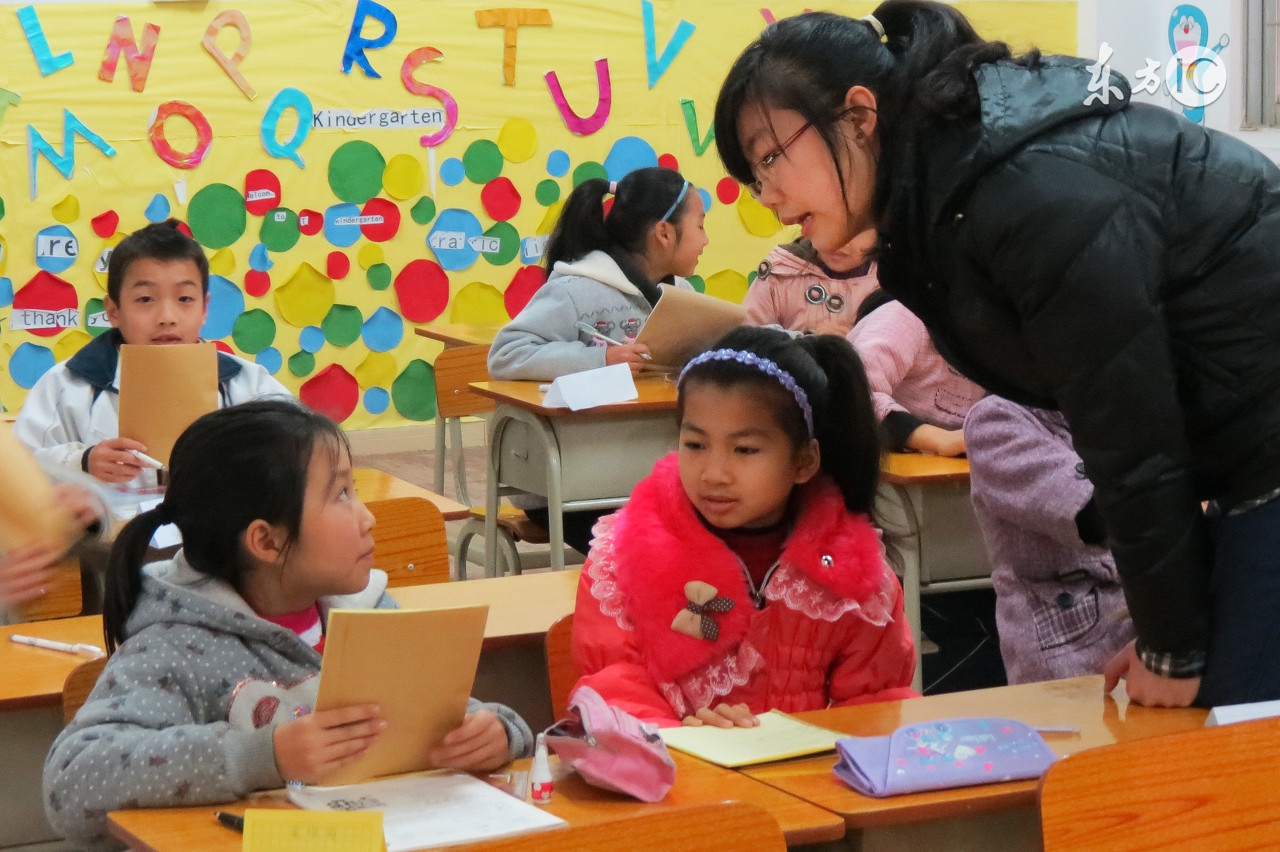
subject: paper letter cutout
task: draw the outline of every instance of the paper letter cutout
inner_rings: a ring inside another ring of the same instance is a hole
[[[201,39],[202,46],[249,100],[256,99],[256,91],[239,70],[238,66],[247,56],[251,47],[251,33],[249,24],[244,14],[238,10],[228,9],[219,13],[212,21]],[[218,46],[216,41],[218,33],[227,26],[233,26],[239,34],[240,40],[239,44],[231,57],[227,57]]]
[[[290,159],[301,168],[305,168],[305,163],[297,152],[311,131],[312,104],[308,96],[300,90],[290,87],[281,90],[272,101],[264,115],[261,126],[261,136],[264,147],[269,155],[279,158]],[[287,143],[281,143],[277,140],[276,131],[279,121],[285,110],[292,108],[298,112],[298,124],[293,136]]]
[[[57,56],[53,55],[34,6],[26,6],[15,11],[43,77],[74,64],[72,51],[65,51]]]
[[[368,77],[377,78],[381,76],[374,70],[365,54],[366,49],[378,49],[388,46],[394,39],[397,32],[397,19],[391,10],[373,0],[358,0],[351,28],[342,58],[343,73],[350,74],[353,63],[360,65]],[[381,23],[384,29],[383,33],[375,39],[366,39],[361,33],[367,17],[372,17]]]
[[[432,148],[438,146],[450,137],[458,121],[458,104],[451,94],[442,88],[418,82],[413,75],[416,69],[427,62],[442,59],[443,53],[434,47],[424,46],[414,50],[406,57],[401,70],[401,80],[406,90],[411,93],[437,99],[445,110],[446,120],[445,124],[439,131],[421,136],[420,143],[423,147]]]
[[[17,93],[0,87],[0,122],[2,122],[9,106],[17,106],[23,98]]]
[[[43,154],[50,162],[66,179],[70,180],[74,169],[75,161],[74,138],[78,134],[108,157],[114,157],[117,151],[100,136],[92,131],[71,113],[70,109],[64,109],[63,153],[59,154],[31,124],[27,126],[30,187],[30,195],[33,200],[38,197],[37,180],[37,156]]]
[[[143,92],[149,72],[160,32],[159,26],[151,23],[144,25],[141,51],[136,45],[129,17],[120,14],[116,20],[106,48],[98,76],[100,80],[109,83],[113,81],[119,58],[123,51],[129,70],[131,86],[134,92]]]
[[[201,163],[211,144],[213,136],[210,124],[203,114],[193,105],[180,101],[171,101],[161,104],[149,129],[149,136],[152,147],[164,162],[181,169],[193,169]],[[165,121],[171,116],[179,116],[188,120],[195,128],[197,135],[197,142],[194,150],[186,154],[179,153],[168,143],[164,130]]]
[[[681,99],[681,107],[692,146],[697,156],[703,155],[715,137],[714,123],[711,124],[705,137],[700,140],[697,116],[694,101],[687,99]]]
[[[579,117],[569,105],[555,71],[548,72],[544,76],[551,95],[567,127],[576,135],[585,136],[595,133],[602,128],[608,119],[611,107],[611,83],[607,59],[598,59],[595,64],[599,95],[595,111],[587,118]]]
[[[642,0],[642,8],[648,78],[648,85],[650,89],[654,88],[659,78],[664,74],[680,51],[696,29],[694,25],[684,20],[680,21],[660,57],[656,53],[656,43],[653,0]]]
[[[517,8],[500,8],[496,9],[477,10],[475,14],[478,28],[504,27],[503,82],[504,86],[514,86],[517,49],[518,31],[519,26],[552,26],[552,19],[550,11],[545,9]]]

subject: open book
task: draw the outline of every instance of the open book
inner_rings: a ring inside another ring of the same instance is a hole
[[[636,338],[635,343],[648,345],[653,363],[645,365],[645,371],[675,372],[679,370],[693,357],[709,348],[728,332],[742,325],[746,317],[745,307],[715,297],[661,283],[661,296]]]
[[[758,715],[759,726],[751,728],[721,728],[703,725],[661,729],[660,734],[668,746],[716,764],[731,768],[831,751],[842,734],[800,721],[780,711],[774,710]]]

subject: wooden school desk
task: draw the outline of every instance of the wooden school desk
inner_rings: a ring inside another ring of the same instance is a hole
[[[920,623],[920,594],[990,587],[990,565],[971,505],[969,487],[969,464],[967,459],[909,453],[890,453],[883,456],[881,484],[877,496],[877,512],[885,530],[886,546],[896,552],[902,576],[905,614],[916,642],[917,664],[912,686],[917,692],[922,690],[922,637]]]
[[[1041,843],[1037,801],[1038,781],[1021,781],[878,799],[862,796],[836,779],[831,770],[836,757],[826,755],[747,768],[747,775],[843,816],[850,830],[860,832],[863,852],[915,849],[1039,849]],[[1064,756],[1090,748],[1202,727],[1207,711],[1200,709],[1160,709],[1130,705],[1119,688],[1117,698],[1103,695],[1101,675],[800,713],[799,718],[846,734],[864,736],[886,736],[902,725],[958,717],[993,716],[1015,719],[1033,726],[1064,726],[1079,729],[1079,735],[1043,734],[1057,755]]]
[[[545,648],[545,636],[552,623],[574,610],[580,570],[534,573],[469,581],[398,587],[391,590],[392,597],[404,608],[438,608],[485,604],[489,606],[484,642],[472,691],[473,696],[482,700],[499,702],[514,708],[536,732],[553,724]]]
[[[637,399],[581,411],[545,407],[539,383],[524,381],[494,381],[471,384],[476,393],[495,399],[496,406],[489,423],[489,460],[486,493],[485,540],[485,569],[490,577],[496,572],[499,497],[515,489],[547,497],[552,569],[563,569],[563,510],[612,509],[625,503],[634,485],[650,472],[655,461],[677,447],[676,387],[664,377],[636,378]]]
[[[63,683],[68,673],[89,657],[32,647],[11,642],[9,636],[16,633],[71,643],[88,643],[103,648],[102,620],[98,615],[0,626],[0,752],[4,762],[0,780],[0,848],[54,840],[57,836],[45,820],[41,796],[43,764],[52,742],[63,727],[61,702]]]
[[[379,470],[374,469],[360,468],[353,471],[356,489],[359,496],[364,502],[405,497],[424,497],[434,504],[440,510],[444,520],[449,521],[465,519],[470,517],[470,509],[466,506],[439,494]]]
[[[448,323],[434,323],[415,327],[415,334],[444,343],[445,347],[468,345],[490,345],[505,323],[474,323],[470,324]]]
[[[789,845],[839,840],[845,835],[845,826],[839,816],[748,777],[672,751],[677,767],[675,786],[660,803],[646,803],[587,785],[576,773],[562,777],[554,756],[551,761],[557,777],[551,803],[544,809],[576,826],[621,820],[665,808],[680,808],[731,800],[748,802],[765,809],[780,825]],[[242,845],[240,836],[216,823],[212,815],[216,809],[240,814],[248,807],[293,807],[278,792],[261,797],[223,806],[121,811],[110,813],[108,825],[112,836],[134,849],[149,852],[238,852]],[[530,760],[517,761],[513,769],[527,771]],[[618,830],[627,831],[625,823]]]

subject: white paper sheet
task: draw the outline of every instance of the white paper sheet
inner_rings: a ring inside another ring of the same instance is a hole
[[[447,772],[408,774],[360,784],[337,787],[296,787],[289,790],[289,798],[300,807],[311,810],[382,810],[387,852],[447,846],[484,839],[503,837],[565,826],[565,821],[514,797],[468,774]]]
[[[542,403],[547,407],[566,407],[576,411],[636,399],[638,394],[629,365],[621,363],[561,376],[553,381]]]
[[[1280,716],[1280,701],[1266,701],[1214,707],[1206,719],[1205,726],[1221,725]]]

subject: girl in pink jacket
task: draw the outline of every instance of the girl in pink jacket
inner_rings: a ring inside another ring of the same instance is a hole
[[[744,300],[749,325],[778,325],[786,329],[813,334],[847,334],[854,324],[858,309],[864,298],[878,287],[875,262],[866,258],[875,241],[875,231],[859,235],[839,250],[820,256],[807,239],[776,247],[761,264]]]
[[[637,486],[627,506],[601,521],[580,583],[573,634],[574,660],[587,683],[610,703],[644,720],[662,724],[755,725],[754,714],[773,709],[800,711],[844,704],[909,697],[915,657],[898,580],[888,566],[871,512],[880,469],[876,426],[865,378],[853,349],[837,335],[793,339],[779,330],[742,327],[691,361],[679,378],[680,447]]]

